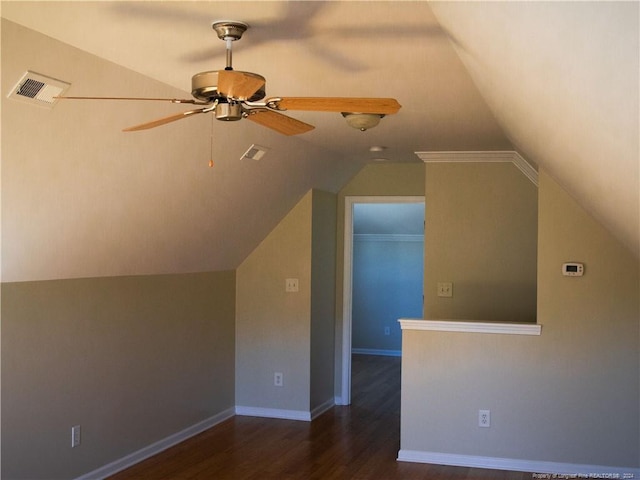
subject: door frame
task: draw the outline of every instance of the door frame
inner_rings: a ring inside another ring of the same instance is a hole
[[[396,203],[400,204],[407,203],[425,203],[425,196],[345,196],[344,235],[343,301],[342,330],[342,360],[341,405],[347,405],[351,404],[351,378],[352,324],[352,312],[353,304],[352,299],[353,283],[353,212],[354,204],[363,203],[380,203],[385,204]]]

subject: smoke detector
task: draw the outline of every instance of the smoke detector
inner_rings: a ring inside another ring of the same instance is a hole
[[[59,80],[36,73],[31,71],[27,71],[9,93],[8,98],[48,108],[52,108],[57,101],[57,96],[63,95],[66,90],[70,87],[70,83]]]

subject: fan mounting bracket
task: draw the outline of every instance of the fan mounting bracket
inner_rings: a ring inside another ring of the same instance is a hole
[[[243,22],[227,20],[220,20],[222,21],[217,21],[212,24],[212,28],[216,32],[219,39],[224,40],[233,40],[233,41],[241,39],[243,34],[249,27],[249,25]]]
[[[268,98],[264,98],[259,101],[244,101],[243,103],[247,108],[252,109],[265,109],[275,111],[286,111],[286,109],[279,106],[279,102],[283,99],[279,97],[270,97]]]

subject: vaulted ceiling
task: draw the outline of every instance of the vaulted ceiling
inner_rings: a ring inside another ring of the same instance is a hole
[[[416,151],[516,150],[530,162],[545,169],[637,256],[639,251],[638,64],[638,3],[605,2],[312,2],[171,2],[1,2],[2,32],[2,281],[233,269],[310,187],[336,191],[364,165],[381,155],[391,162],[418,162]],[[314,131],[290,138],[246,121],[224,123],[204,114],[143,132],[121,133],[122,128],[187,110],[188,106],[149,102],[65,101],[48,111],[4,98],[26,69],[71,82],[67,95],[189,97],[192,74],[225,67],[224,45],[210,28],[213,21],[223,19],[241,20],[251,27],[234,46],[233,67],[265,76],[268,96],[326,96],[395,97],[403,107],[398,114],[386,116],[376,128],[363,132],[353,129],[336,113],[289,112],[291,116],[316,126]],[[261,161],[238,160],[253,143],[270,149]],[[383,152],[370,152],[370,146],[385,146]]]

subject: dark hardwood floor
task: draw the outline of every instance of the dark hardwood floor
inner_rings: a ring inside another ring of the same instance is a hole
[[[496,480],[518,480],[531,479],[531,474],[524,473],[409,463],[396,461],[400,437],[400,358],[375,356],[354,355],[352,366],[352,406],[335,406],[312,422],[271,419],[237,416],[114,476],[109,480],[178,480],[207,479],[252,480],[275,479],[363,479]]]

